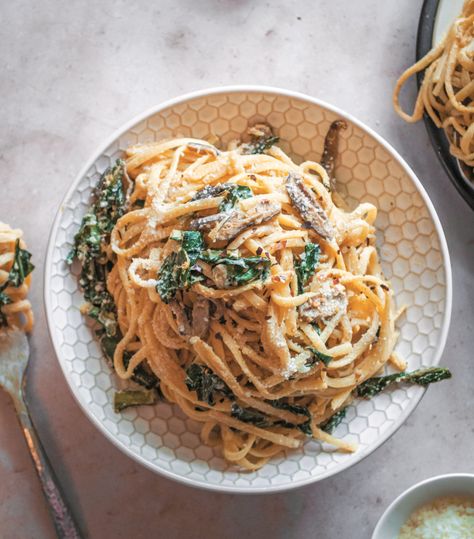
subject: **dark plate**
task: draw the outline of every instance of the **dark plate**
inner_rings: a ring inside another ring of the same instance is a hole
[[[424,119],[425,125],[433,146],[438,157],[452,182],[460,194],[473,210],[474,208],[474,183],[469,181],[461,171],[459,161],[450,154],[449,147],[449,142],[442,129],[438,129],[426,113]],[[440,0],[425,0],[422,7],[418,28],[416,52],[417,61],[423,57],[432,47],[434,28]],[[417,76],[418,87],[420,87],[423,77],[423,73],[419,73]]]

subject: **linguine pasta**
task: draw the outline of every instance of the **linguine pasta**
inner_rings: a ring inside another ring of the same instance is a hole
[[[469,166],[474,166],[474,106],[473,102],[474,88],[474,0],[466,0],[461,13],[451,26],[443,40],[418,62],[404,72],[397,82],[394,92],[393,99],[395,110],[406,122],[415,122],[421,119],[425,111],[438,128],[443,128],[449,140],[452,155]],[[409,114],[403,111],[399,103],[399,94],[406,81],[413,75],[424,70],[425,74],[418,95],[413,113]]]
[[[114,370],[123,379],[131,378],[138,367],[143,364],[159,378],[161,391],[168,401],[176,403],[186,415],[202,424],[203,441],[220,446],[226,459],[244,469],[256,470],[281,450],[299,448],[309,436],[348,452],[356,449],[352,444],[331,435],[327,424],[352,400],[353,391],[390,361],[401,369],[404,363],[392,352],[397,338],[392,288],[383,276],[375,244],[376,206],[363,202],[350,212],[335,191],[325,168],[313,160],[297,164],[277,146],[271,144],[260,153],[254,146],[234,144],[225,152],[200,139],[177,138],[127,148],[123,181],[127,191],[127,207],[113,228],[104,253],[108,261],[107,288],[114,300],[120,338],[113,355]]]
[[[33,268],[29,261],[30,255],[25,249],[25,244],[22,238],[23,232],[18,229],[13,229],[7,224],[0,222],[0,332],[5,328],[17,328],[27,332],[32,330],[34,319],[30,302],[26,299],[31,281],[31,272]]]

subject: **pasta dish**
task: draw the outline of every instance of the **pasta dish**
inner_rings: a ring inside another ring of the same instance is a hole
[[[256,470],[281,450],[299,448],[309,436],[345,451],[354,451],[354,445],[330,434],[343,417],[345,408],[355,396],[369,398],[394,382],[428,383],[448,376],[445,369],[427,369],[405,374],[405,362],[393,351],[397,338],[393,292],[382,272],[375,244],[376,206],[363,202],[350,212],[337,192],[334,172],[339,131],[347,126],[340,120],[330,126],[321,163],[309,160],[298,165],[275,144],[278,140],[265,124],[252,127],[245,142],[236,141],[223,151],[203,139],[178,138],[133,146],[126,150],[124,159],[105,171],[97,187],[95,203],[84,218],[69,259],[79,258],[82,267],[80,282],[86,301],[82,310],[99,323],[98,334],[104,351],[119,378],[133,380],[148,389],[119,391],[114,402],[117,411],[131,404],[154,403],[158,392],[168,401],[177,404],[186,415],[202,424],[202,438],[208,444],[219,444],[226,459],[244,469]],[[399,373],[373,378],[389,362]]]
[[[395,110],[406,122],[415,122],[421,119],[425,111],[438,128],[443,128],[449,140],[452,155],[470,167],[474,166],[474,105],[473,101],[474,89],[474,0],[466,0],[461,13],[452,25],[443,40],[424,57],[404,72],[397,82],[393,98]],[[413,113],[409,114],[403,111],[399,103],[399,94],[406,81],[413,75],[426,69],[418,95]]]
[[[17,328],[27,332],[32,330],[34,319],[30,302],[26,299],[31,281],[30,274],[34,268],[30,261],[31,255],[25,248],[25,244],[22,238],[22,231],[18,229],[13,229],[7,224],[0,222],[0,333],[7,328]]]

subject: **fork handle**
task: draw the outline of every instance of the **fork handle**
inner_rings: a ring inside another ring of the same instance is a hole
[[[14,403],[25,440],[36,469],[41,485],[44,494],[53,520],[57,535],[61,539],[81,539],[81,534],[66,503],[53,469],[50,464],[45,451],[39,439],[30,417],[26,403],[22,397],[14,398]]]

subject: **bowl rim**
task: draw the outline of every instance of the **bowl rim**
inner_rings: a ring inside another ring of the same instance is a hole
[[[402,492],[393,500],[381,515],[372,534],[371,539],[383,539],[378,535],[382,532],[390,515],[397,510],[397,507],[402,500],[415,491],[426,486],[426,485],[434,483],[440,483],[450,479],[470,479],[474,482],[474,473],[461,473],[457,472],[453,473],[442,474],[425,479],[413,485]]]
[[[452,275],[449,252],[443,229],[435,209],[426,191],[420,181],[410,167],[397,151],[383,138],[362,122],[343,110],[324,101],[300,92],[263,85],[232,85],[198,90],[167,100],[140,113],[117,129],[92,153],[67,190],[59,206],[50,231],[46,254],[44,274],[44,302],[48,329],[55,353],[68,386],[80,408],[90,420],[108,440],[125,454],[154,472],[186,485],[213,491],[232,493],[254,494],[284,491],[304,486],[333,476],[358,463],[377,449],[395,433],[417,406],[427,388],[419,388],[402,415],[366,452],[356,455],[354,459],[343,464],[336,473],[328,470],[316,477],[311,477],[289,483],[255,487],[213,484],[187,477],[175,472],[156,467],[153,463],[132,451],[128,446],[107,430],[89,408],[82,401],[78,389],[72,382],[63,360],[59,342],[56,337],[57,331],[53,319],[53,311],[51,301],[51,274],[53,250],[65,203],[73,194],[81,180],[96,161],[113,142],[132,128],[149,117],[171,107],[196,99],[212,95],[242,93],[258,93],[271,94],[304,101],[332,112],[349,121],[374,138],[400,165],[411,180],[426,206],[438,236],[445,274],[446,284],[445,309],[441,327],[440,343],[432,364],[438,364],[446,343],[450,323],[452,306]]]

